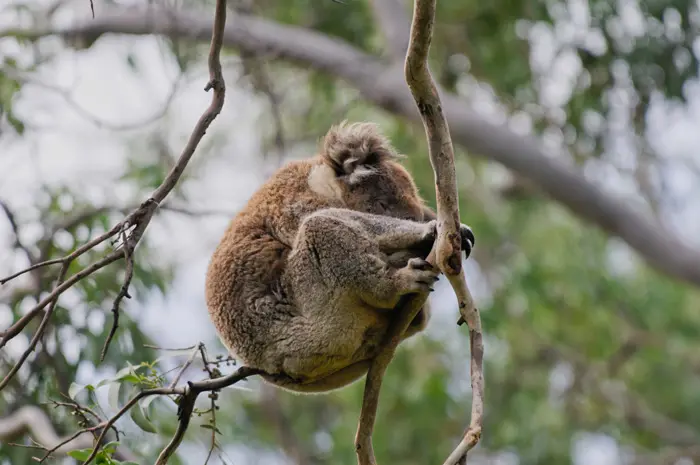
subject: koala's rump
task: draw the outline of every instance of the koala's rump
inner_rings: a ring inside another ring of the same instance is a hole
[[[267,365],[264,361],[269,345],[279,337],[274,335],[280,323],[284,326],[295,312],[294,307],[287,299],[280,281],[289,248],[263,231],[234,230],[229,230],[229,236],[221,242],[214,253],[207,272],[205,296],[210,317],[222,341],[233,354],[247,365],[265,370]]]

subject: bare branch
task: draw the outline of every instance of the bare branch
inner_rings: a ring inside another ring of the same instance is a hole
[[[10,381],[19,370],[29,356],[35,349],[44,332],[56,306],[60,293],[56,293],[55,297],[49,300],[50,304],[39,326],[29,344],[27,348],[0,383],[0,390],[2,390]],[[64,264],[61,270],[57,281],[59,285],[65,280],[65,277],[69,264]],[[9,338],[5,335],[2,340],[4,341]]]
[[[2,340],[0,340],[0,348],[4,347],[7,343],[24,329],[28,323],[32,320],[48,305],[56,298],[79,281],[119,259],[122,258],[122,254],[113,252],[106,257],[96,262],[72,276],[53,289],[53,291],[15,323],[3,332]],[[71,262],[60,258],[59,260],[52,260],[51,263],[64,263],[64,267],[67,268],[66,264]],[[44,263],[49,265],[49,262]]]
[[[179,400],[178,413],[179,422],[178,427],[171,441],[161,453],[156,461],[156,465],[165,465],[180,444],[189,425],[195,402],[197,397],[201,392],[210,391],[215,391],[234,384],[241,380],[251,376],[261,374],[263,371],[246,367],[241,367],[235,372],[223,377],[207,380],[196,383],[189,383],[181,395]]]
[[[31,265],[37,260],[31,251],[22,241],[20,237],[19,225],[18,224],[14,212],[10,208],[5,202],[0,200],[0,208],[6,216],[10,225],[14,238],[14,242],[13,246],[23,251]],[[2,284],[1,280],[0,284]]]
[[[428,68],[428,55],[434,21],[436,0],[415,0],[409,47],[405,62],[405,77],[421,116],[429,144],[429,155],[435,175],[436,187],[438,236],[426,261],[436,266],[448,277],[457,297],[462,318],[469,324],[471,355],[471,379],[473,391],[471,423],[462,441],[444,464],[453,465],[466,461],[466,454],[480,439],[483,420],[483,347],[480,317],[466,283],[462,266],[459,208],[453,149],[447,122],[442,112],[442,105],[434,82]],[[378,400],[383,376],[404,333],[427,299],[427,295],[417,295],[401,301],[397,307],[400,317],[395,320],[389,328],[387,339],[378,356],[373,360],[367,375],[361,413],[355,443],[359,465],[376,465],[371,439],[378,405]]]
[[[530,181],[581,218],[592,222],[611,235],[620,237],[639,253],[649,264],[662,272],[700,287],[700,252],[685,243],[671,231],[628,203],[585,179],[583,175],[563,161],[567,157],[550,154],[537,138],[515,134],[506,126],[489,123],[472,110],[465,99],[439,90],[442,95],[443,109],[448,118],[454,140],[471,152],[502,164]],[[365,98],[392,113],[403,116],[415,122],[420,121],[414,102],[403,83],[403,76],[398,66],[389,65],[341,40],[299,27],[295,27],[241,14],[232,18],[224,33],[224,44],[246,51],[292,61],[335,76],[357,88]],[[94,20],[78,21],[69,27],[57,29],[29,29],[13,28],[0,31],[0,36],[13,36],[33,39],[51,35],[92,40],[106,33],[138,34],[161,34],[174,38],[207,39],[212,31],[209,19],[194,11],[165,9],[151,5],[147,8],[119,8],[107,10]]]
[[[174,388],[177,384],[184,373],[189,367],[193,363],[194,359],[199,351],[202,344],[201,342],[200,344],[192,348],[192,353],[180,369],[174,378],[169,387]]]
[[[46,314],[29,347],[20,360],[0,384],[0,391],[4,388],[33,350],[42,334],[57,298],[66,290],[82,279],[101,269],[109,264],[122,258],[131,256],[159,206],[176,185],[209,126],[222,109],[225,99],[225,86],[219,56],[223,41],[223,33],[225,22],[225,0],[218,0],[217,4],[215,24],[209,57],[210,80],[205,87],[205,91],[214,90],[211,103],[199,119],[183,151],[163,182],[146,201],[109,231],[81,247],[66,257],[36,265],[0,281],[0,285],[26,272],[39,267],[58,263],[62,263],[64,271],[79,256],[122,231],[132,230],[122,245],[127,252],[113,251],[106,257],[94,263],[57,285],[52,292],[17,322],[3,332],[0,348],[22,331],[31,320],[36,317],[45,306],[51,304],[52,308]],[[128,287],[129,278],[125,283]],[[119,297],[116,302],[118,306]]]
[[[0,280],[0,286],[30,271],[55,264],[71,262],[88,251],[93,249],[105,241],[117,234],[123,222],[117,225],[110,230],[85,244],[70,254],[62,258],[50,260],[35,264],[21,271]],[[0,344],[1,348],[4,344]]]
[[[123,298],[131,298],[128,290],[133,277],[134,267],[133,258],[131,254],[131,248],[128,243],[128,239],[124,230],[121,231],[122,238],[124,258],[126,262],[126,269],[124,282],[120,290],[113,303],[111,311],[113,315],[113,323],[103,346],[100,357],[100,361],[104,361],[108,349],[118,327],[119,319],[119,307]]]
[[[110,428],[112,428],[118,419],[120,418],[142,399],[148,397],[156,395],[165,395],[184,394],[185,388],[156,388],[145,390],[140,392],[126,403],[113,417],[97,426],[103,430],[95,441],[96,445],[90,455],[85,461],[83,465],[89,464],[96,456],[100,449],[99,445],[101,444]]]
[[[178,429],[170,443],[160,454],[157,465],[164,465],[181,442],[190,420],[197,397],[203,392],[217,391],[249,377],[263,372],[246,367],[240,367],[237,371],[228,375],[196,382],[188,382],[186,386],[178,387],[165,387],[143,390],[130,399],[114,416],[93,426],[84,428],[65,438],[58,438],[45,413],[36,407],[24,407],[8,417],[0,418],[0,438],[5,442],[28,431],[47,453],[66,453],[75,449],[91,448],[96,444],[90,456],[85,460],[84,465],[89,464],[96,456],[109,431],[114,428],[115,423],[141,400],[147,397],[178,395],[179,399],[178,415],[180,419]],[[117,452],[119,458],[123,460],[135,460],[129,451],[120,447]],[[99,431],[97,438],[92,435]]]

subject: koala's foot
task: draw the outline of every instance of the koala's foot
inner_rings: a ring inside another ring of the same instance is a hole
[[[398,270],[399,287],[402,294],[431,292],[435,289],[431,288],[439,278],[440,271],[432,266],[429,262],[420,258],[413,258],[408,261],[407,266]]]

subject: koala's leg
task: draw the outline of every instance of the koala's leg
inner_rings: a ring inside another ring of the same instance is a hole
[[[343,387],[356,381],[366,374],[369,368],[371,361],[368,360],[355,363],[325,377],[306,382],[301,383],[283,375],[271,376],[263,374],[263,378],[272,383],[289,391],[301,393],[317,393],[331,391]]]
[[[318,212],[306,218],[301,225],[290,259],[289,269],[292,273],[313,266],[318,280],[324,283],[326,289],[334,289],[340,297],[355,296],[371,307],[379,309],[393,309],[404,294],[429,292],[438,278],[438,271],[422,258],[411,258],[403,268],[392,267],[385,252],[381,248],[380,239],[386,241],[398,234],[396,240],[407,246],[423,240],[429,229],[425,224],[374,215],[357,214],[348,210],[330,209]],[[311,288],[299,289],[301,295],[313,292]],[[309,281],[300,277],[297,282],[301,283]]]

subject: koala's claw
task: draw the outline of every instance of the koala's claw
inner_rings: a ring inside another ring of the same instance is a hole
[[[460,233],[462,242],[461,245],[462,250],[464,251],[466,256],[465,258],[469,258],[470,255],[475,243],[475,237],[470,227],[465,224],[460,224]]]
[[[421,258],[411,258],[408,262],[408,267],[419,270],[434,270],[434,267],[427,261]]]
[[[405,293],[419,293],[430,292],[434,284],[439,278],[439,270],[435,269],[430,263],[423,259],[419,258],[411,258],[406,266],[399,271],[402,276],[402,286]]]

